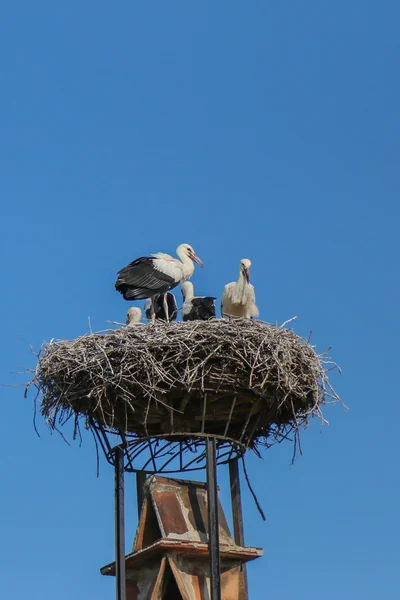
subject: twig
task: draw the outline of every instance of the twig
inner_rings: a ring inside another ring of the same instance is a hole
[[[299,317],[295,316],[291,318],[282,323],[280,327],[283,328],[288,324],[293,321],[297,319]]]
[[[260,505],[256,495],[250,483],[245,463],[244,456],[242,456],[242,461],[245,478],[246,482],[255,502],[257,508],[263,520],[266,521],[266,518],[264,513]]]

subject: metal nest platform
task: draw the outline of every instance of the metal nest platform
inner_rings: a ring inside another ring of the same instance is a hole
[[[201,433],[197,434],[196,437],[190,437],[194,434],[173,434],[166,436],[143,438],[133,438],[121,431],[119,446],[124,455],[124,471],[133,472],[143,471],[149,474],[161,473],[165,474],[201,470],[206,468],[206,446],[207,436]],[[225,464],[232,460],[243,456],[246,450],[245,446],[230,438],[213,436],[216,443],[216,464],[220,465]],[[103,427],[93,426],[92,430],[95,434],[98,444],[101,448],[107,460],[111,465],[115,466],[115,452],[116,446],[112,446],[112,442],[117,439],[115,434],[111,434]]]

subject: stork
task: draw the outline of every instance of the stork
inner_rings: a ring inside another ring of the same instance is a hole
[[[129,327],[136,325],[141,322],[142,315],[142,311],[140,308],[136,307],[132,307],[127,311],[126,318],[126,326]]]
[[[184,243],[178,246],[176,253],[180,260],[164,253],[156,253],[148,257],[140,257],[119,271],[115,287],[123,296],[125,300],[151,299],[153,311],[152,319],[154,322],[155,316],[154,296],[158,294],[164,294],[164,310],[168,317],[168,310],[167,301],[165,293],[172,289],[192,276],[194,269],[194,262],[203,267],[203,263],[189,244]]]
[[[178,309],[175,296],[172,293],[168,292],[165,295],[167,304],[168,312],[168,316],[166,313],[164,303],[164,294],[159,294],[154,297],[154,303],[155,319],[158,319],[166,321],[172,321],[176,320],[177,316]],[[146,300],[144,309],[146,318],[148,321],[152,320],[153,314],[153,304],[150,298]]]
[[[242,259],[240,262],[239,277],[237,282],[231,282],[224,287],[221,302],[221,313],[223,317],[250,318],[256,317],[260,314],[255,303],[255,294],[253,285],[250,284],[250,273],[251,261],[248,259]]]
[[[183,321],[204,320],[208,320],[215,317],[215,307],[214,303],[217,298],[211,297],[195,297],[193,284],[188,281],[181,284],[181,289],[184,301],[182,309],[182,315]]]

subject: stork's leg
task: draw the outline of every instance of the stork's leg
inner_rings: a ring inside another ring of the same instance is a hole
[[[152,316],[151,321],[153,325],[155,322],[156,317],[155,300],[153,295],[151,298],[152,314]]]
[[[168,301],[167,303],[167,293],[165,293],[163,299],[163,304],[166,317],[166,321],[169,322]]]

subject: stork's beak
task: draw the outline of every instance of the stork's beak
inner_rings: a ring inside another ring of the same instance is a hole
[[[191,259],[201,267],[203,268],[205,266],[203,262],[201,260],[195,253],[191,254]]]
[[[248,283],[250,283],[250,270],[244,266],[242,266],[242,270],[243,274],[244,275],[247,282]]]

